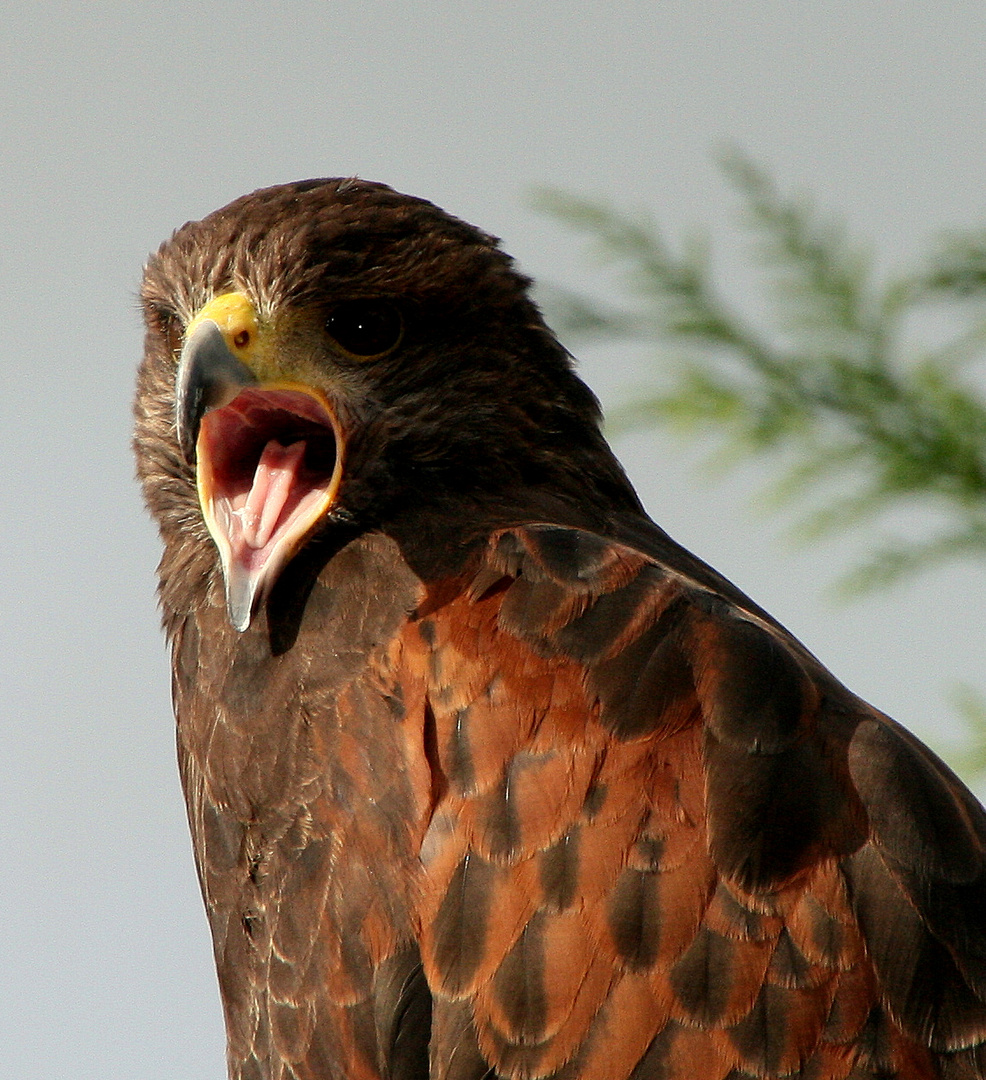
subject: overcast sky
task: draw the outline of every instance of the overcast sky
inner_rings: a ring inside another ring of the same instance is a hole
[[[983,224],[986,181],[986,7],[981,0],[742,0],[448,3],[335,0],[253,3],[7,3],[0,3],[0,439],[3,445],[0,727],[0,1074],[24,1080],[222,1080],[224,1040],[207,933],[194,876],[174,758],[167,661],[153,596],[157,541],[132,480],[130,398],[142,341],[135,299],[143,259],[176,227],[260,186],[311,176],[358,174],[425,197],[500,236],[526,272],[546,281],[592,290],[597,272],[579,240],[529,209],[531,188],[549,183],[653,213],[675,237],[701,226],[722,243],[724,285],[742,304],[749,282],[735,254],[735,204],[713,162],[717,147],[732,141],[766,166],[785,189],[807,191],[871,245],[881,266],[916,258],[942,229]],[[849,557],[844,544],[790,553],[775,524],[750,513],[751,470],[713,487],[694,467],[700,455],[665,437],[637,435],[617,446],[655,519],[765,605],[853,688],[940,748],[958,736],[945,695],[957,680],[983,685],[983,568],[962,565],[852,607],[835,607],[824,594]],[[593,350],[581,369],[607,405],[617,404],[649,377],[644,356]]]

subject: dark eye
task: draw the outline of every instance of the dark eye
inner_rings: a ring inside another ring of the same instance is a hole
[[[325,325],[326,330],[344,350],[353,356],[363,359],[378,357],[392,350],[400,341],[403,331],[403,321],[399,311],[391,302],[372,300],[354,300],[337,305],[327,317]]]

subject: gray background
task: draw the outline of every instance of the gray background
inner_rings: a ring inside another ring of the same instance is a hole
[[[135,298],[142,260],[173,228],[253,188],[307,176],[360,174],[428,198],[500,235],[526,271],[546,281],[591,289],[596,271],[578,239],[532,212],[526,200],[533,185],[550,183],[656,213],[675,236],[698,224],[728,238],[718,250],[726,286],[745,304],[752,284],[732,227],[735,204],[712,161],[715,147],[732,139],[768,167],[785,188],[806,188],[870,241],[881,266],[916,257],[937,230],[982,222],[986,157],[986,9],[981,0],[814,0],[731,0],[513,3],[242,2],[7,4],[0,8],[0,358],[2,424],[0,644],[0,1076],[31,1080],[220,1078],[224,1072],[221,1018],[174,763],[167,667],[153,599],[157,539],[140,506],[129,453],[131,385],[142,341]],[[620,439],[619,449],[655,518],[769,607],[851,686],[941,748],[960,736],[944,695],[955,680],[981,683],[983,568],[962,565],[847,609],[829,604],[823,593],[852,553],[848,542],[790,553],[774,522],[751,515],[748,492],[760,474],[745,468],[714,489],[696,474],[697,453],[663,436]],[[608,405],[617,404],[648,377],[643,352],[584,350],[583,373]]]

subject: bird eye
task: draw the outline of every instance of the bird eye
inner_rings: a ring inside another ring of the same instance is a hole
[[[338,305],[329,315],[325,324],[326,330],[346,352],[359,359],[368,359],[378,357],[392,350],[400,342],[403,332],[403,321],[399,310],[390,302],[370,300],[355,300]]]

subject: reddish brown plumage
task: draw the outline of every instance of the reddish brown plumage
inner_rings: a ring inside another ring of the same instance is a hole
[[[423,203],[362,182],[323,181],[263,191],[180,231],[149,264],[144,288],[149,331],[137,398],[137,464],[164,540],[160,594],[172,650],[180,764],[202,888],[212,928],[234,1080],[488,1080],[738,1080],[742,1077],[986,1078],[986,818],[947,768],[903,730],[849,693],[763,611],[649,523],[598,431],[596,409],[493,240]],[[304,361],[284,346],[284,378],[306,376],[337,412],[347,440],[343,481],[334,509],[288,565],[244,634],[229,626],[219,565],[174,428],[175,362],[185,325],[215,294],[241,290],[271,322],[290,323]],[[398,305],[405,331],[393,351],[359,365],[318,334],[333,303],[371,296]]]

